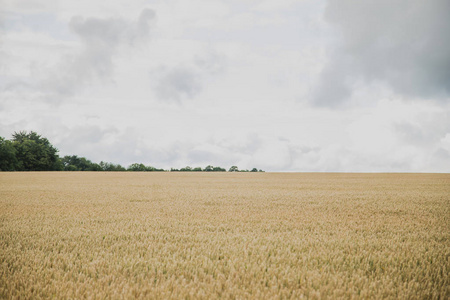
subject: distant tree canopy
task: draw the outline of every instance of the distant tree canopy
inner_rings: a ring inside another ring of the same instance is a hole
[[[83,157],[78,157],[77,155],[73,155],[71,156],[64,156],[61,160],[65,171],[102,171],[102,169],[100,165],[96,163],[94,163],[87,159]]]
[[[15,150],[15,157],[17,161],[15,165],[15,170],[22,171],[55,171],[62,170],[63,167],[57,153],[57,149],[51,145],[47,138],[45,138],[32,131],[28,133],[24,131],[13,133],[12,144]]]
[[[92,161],[84,157],[80,157],[76,155],[67,155],[61,158],[58,155],[58,150],[45,138],[33,131],[28,132],[23,131],[13,133],[11,141],[0,136],[0,171],[134,171],[143,172],[166,171],[163,169],[159,169],[152,166],[147,166],[141,163],[133,163],[127,168],[120,165],[108,162],[93,163]],[[225,168],[209,165],[204,168],[187,166],[180,169],[171,168],[170,171],[175,172],[226,172]],[[248,170],[239,170],[237,166],[232,166],[228,172],[249,172]],[[250,172],[263,172],[254,168]]]
[[[102,171],[126,171],[126,169],[119,164],[117,164],[106,162],[101,161],[99,165],[100,165]]]
[[[193,168],[189,166],[180,169],[172,168],[169,170],[172,172],[226,172],[226,169],[225,169],[221,167],[217,167],[210,165],[209,165],[204,168],[198,167]],[[227,171],[230,172],[264,172],[264,171],[254,168],[251,170],[239,170],[237,166],[233,166]]]
[[[237,166],[232,166],[231,168],[230,166],[229,172],[238,172],[239,170]]]
[[[128,171],[138,171],[142,172],[161,171],[165,171],[162,169],[158,169],[152,166],[145,166],[144,164],[140,163],[134,163],[128,167],[127,170]]]
[[[12,142],[8,140],[6,140],[2,137],[0,137],[0,171],[13,171],[17,169],[18,167],[18,162],[16,156],[17,152]]]

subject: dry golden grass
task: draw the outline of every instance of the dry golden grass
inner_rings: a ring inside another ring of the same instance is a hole
[[[450,298],[450,174],[315,174],[235,173],[60,173],[0,173],[0,298],[265,298]]]

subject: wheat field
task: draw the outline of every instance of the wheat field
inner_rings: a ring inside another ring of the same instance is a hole
[[[44,172],[40,173],[0,173],[0,298],[14,299],[59,298],[83,298],[208,299],[215,298],[300,299],[371,298],[450,299],[450,174],[219,173],[136,173]]]

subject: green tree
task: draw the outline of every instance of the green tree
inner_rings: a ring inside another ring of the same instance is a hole
[[[78,157],[77,155],[74,155],[70,156],[64,156],[61,160],[65,171],[97,171],[99,170],[99,166],[84,157]]]
[[[116,164],[118,165],[112,163],[106,162],[101,161],[99,165],[102,171],[126,171],[126,169],[119,164]]]
[[[99,164],[96,163],[92,163],[92,164],[89,171],[102,171],[102,169]]]
[[[230,166],[229,172],[239,172],[239,170],[237,166],[232,166],[231,168]]]
[[[133,164],[129,166],[127,170],[130,171],[141,171],[139,172],[149,171],[149,170],[144,164],[140,163],[133,163]]]
[[[12,142],[2,137],[0,137],[0,171],[15,171],[18,166],[18,163],[16,155],[16,150],[14,147]]]
[[[213,171],[216,172],[226,172],[226,169],[219,167],[213,167]]]
[[[32,131],[28,133],[23,131],[13,133],[13,145],[17,152],[16,156],[18,161],[18,170],[25,171],[49,171],[60,170],[62,169],[62,165],[58,155],[58,150],[45,138]]]
[[[212,165],[208,165],[203,171],[210,172],[214,170],[214,167]]]
[[[77,167],[74,165],[67,165],[69,166],[65,166],[64,169],[66,171],[79,171]]]
[[[146,166],[146,171],[151,171],[154,172],[152,171],[160,172],[165,170],[163,169],[159,169],[152,166]]]

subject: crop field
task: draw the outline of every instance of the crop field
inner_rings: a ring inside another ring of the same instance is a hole
[[[31,173],[0,173],[0,298],[77,298],[157,298],[207,299],[216,298],[300,299],[371,298],[450,299],[450,174],[227,173],[49,172]]]

